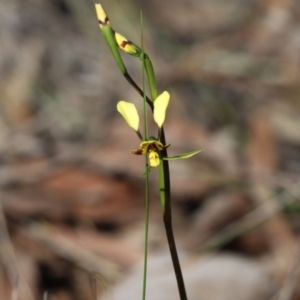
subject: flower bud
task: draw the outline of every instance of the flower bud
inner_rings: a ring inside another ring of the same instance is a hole
[[[95,7],[98,20],[100,28],[101,29],[106,26],[112,27],[111,26],[109,19],[106,14],[101,4],[97,3],[99,4],[95,4]]]
[[[142,51],[141,48],[136,45],[130,41],[120,34],[116,32],[115,33],[115,37],[118,47],[123,51],[130,55],[134,56],[138,56],[140,55]]]

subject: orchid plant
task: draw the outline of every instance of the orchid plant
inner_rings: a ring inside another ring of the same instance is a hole
[[[132,150],[133,154],[146,156],[146,171],[144,175],[146,178],[145,184],[146,196],[146,209],[145,244],[144,267],[143,294],[142,300],[145,300],[146,296],[147,255],[148,243],[149,203],[149,173],[154,167],[159,167],[159,191],[164,223],[171,256],[176,277],[179,294],[181,300],[187,300],[187,296],[181,269],[176,248],[172,225],[171,199],[170,180],[170,176],[168,160],[186,159],[200,152],[201,150],[194,151],[174,156],[167,156],[167,149],[170,145],[166,141],[163,125],[165,120],[166,114],[170,99],[170,95],[166,90],[158,96],[154,71],[152,63],[149,57],[145,52],[143,46],[143,32],[141,40],[142,48],[136,45],[119,33],[114,31],[108,18],[101,4],[95,4],[99,26],[106,42],[109,47],[116,62],[121,72],[127,80],[144,99],[144,137],[139,130],[139,115],[134,104],[123,100],[118,102],[117,109],[127,123],[136,133],[141,141],[138,149]],[[119,49],[130,55],[138,58],[142,61],[143,81],[143,89],[139,87],[129,74],[120,54]],[[157,137],[149,136],[148,131],[148,118],[146,104],[147,102],[153,115],[154,120],[158,127],[158,132]],[[151,95],[150,99],[145,93],[144,73],[146,73],[150,89]],[[142,17],[141,19],[141,28],[143,30]]]

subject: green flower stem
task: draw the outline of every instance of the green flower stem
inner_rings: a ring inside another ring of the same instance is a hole
[[[106,42],[109,47],[118,66],[122,74],[127,73],[127,71],[125,65],[119,52],[119,49],[115,39],[114,30],[109,26],[104,26],[101,30],[102,33]]]
[[[149,172],[146,172],[145,192],[145,228],[144,247],[144,258],[143,277],[143,282],[142,299],[145,300],[146,298],[146,288],[147,279],[148,251],[148,246],[149,226],[149,213],[150,209],[149,194],[150,189],[149,188]],[[144,157],[146,157],[146,171],[148,168],[148,154]]]
[[[123,73],[122,73],[126,79],[134,88],[144,99],[145,96],[146,100],[146,101],[150,107],[153,112],[153,104],[151,100],[150,100],[148,96],[145,95],[145,94],[136,83],[132,78],[127,71],[127,70]]]
[[[149,172],[147,172],[149,163],[149,154],[147,153],[145,157],[146,176],[145,189],[145,231],[144,254],[144,266],[143,283],[142,300],[146,299],[147,272],[148,266],[148,248],[149,226],[150,200],[149,202],[150,197],[149,176]],[[143,102],[144,122],[144,135],[147,140],[149,135],[148,130],[148,119],[146,94],[143,91]],[[141,11],[140,19],[141,25],[141,36],[142,54],[144,54],[144,47],[143,40],[144,42],[143,29],[143,16]],[[145,92],[145,61],[143,58],[142,63],[142,82],[143,86],[142,87]],[[151,105],[153,103],[150,101]]]

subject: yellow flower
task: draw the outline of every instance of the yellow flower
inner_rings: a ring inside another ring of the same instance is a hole
[[[151,136],[148,140],[143,140],[143,138],[139,131],[139,117],[135,105],[129,102],[124,101],[120,101],[117,105],[117,109],[124,118],[128,125],[135,130],[142,141],[140,145],[139,149],[133,150],[132,153],[138,155],[149,153],[149,162],[151,167],[155,167],[159,165],[161,160],[160,155],[160,151],[164,150],[170,146],[170,144],[164,145],[157,139]],[[166,112],[170,98],[169,93],[165,91],[155,99],[154,104],[154,109],[153,113],[154,119],[160,130],[165,120]]]
[[[133,154],[140,155],[144,154],[149,153],[149,162],[151,167],[157,167],[160,163],[159,151],[166,149],[170,146],[170,144],[164,145],[153,137],[151,137],[151,139],[147,141],[143,141],[140,145],[140,148],[132,151]]]
[[[166,91],[165,91],[157,97],[154,102],[154,109],[153,113],[154,119],[158,126],[161,128],[165,120],[166,111],[169,103],[170,97],[169,93]]]
[[[123,116],[128,125],[136,131],[140,130],[139,129],[139,116],[136,108],[134,104],[129,102],[123,101],[119,101],[117,105],[117,109],[119,113]]]

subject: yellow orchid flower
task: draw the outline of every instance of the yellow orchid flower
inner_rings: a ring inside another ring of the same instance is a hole
[[[159,151],[163,150],[169,147],[170,145],[171,144],[164,145],[153,137],[151,137],[148,141],[144,141],[140,144],[140,148],[135,150],[132,150],[131,153],[138,155],[149,153],[149,162],[151,167],[157,167],[160,163]]]
[[[129,126],[134,129],[142,140],[139,149],[133,150],[132,153],[138,155],[149,153],[149,162],[151,167],[157,167],[160,163],[161,160],[160,155],[160,151],[164,150],[170,146],[170,144],[164,145],[160,142],[158,138],[152,137],[145,141],[139,131],[139,117],[135,105],[129,102],[123,101],[119,101],[117,105],[117,110],[123,117]],[[165,121],[166,112],[170,98],[169,93],[165,91],[157,97],[154,103],[154,110],[153,112],[154,120],[157,124],[160,129]]]

